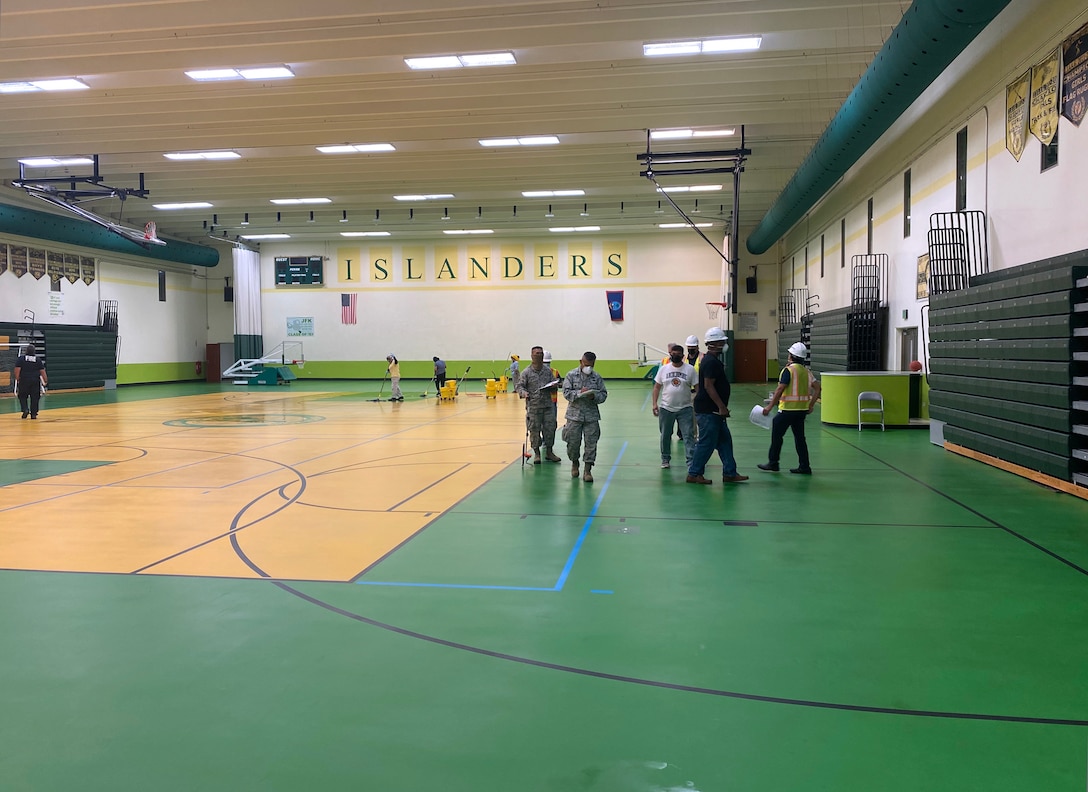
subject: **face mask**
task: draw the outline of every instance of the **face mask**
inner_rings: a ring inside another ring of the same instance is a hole
[[[592,373],[593,371],[593,367],[589,366],[582,366],[581,370],[583,374],[588,375]]]
[[[673,363],[680,363],[683,361],[684,357],[683,353],[678,352],[671,355],[670,358]]]

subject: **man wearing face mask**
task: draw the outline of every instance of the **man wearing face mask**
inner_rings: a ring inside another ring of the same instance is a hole
[[[711,480],[704,476],[706,464],[716,449],[723,464],[723,483],[734,483],[747,481],[749,477],[739,474],[733,454],[732,438],[726,422],[729,415],[728,403],[730,395],[730,387],[721,358],[726,344],[726,334],[720,327],[709,328],[705,336],[706,351],[699,366],[698,389],[693,403],[699,435],[688,470],[687,483],[702,484],[712,484]]]
[[[595,462],[597,445],[600,435],[600,418],[599,407],[607,398],[607,390],[603,379],[594,369],[596,354],[588,351],[581,356],[580,367],[568,372],[563,383],[563,394],[568,403],[562,437],[567,444],[568,456],[572,463],[572,478],[578,478],[580,474],[585,482],[593,482],[591,470]],[[584,460],[584,473],[579,469],[579,459],[583,437],[585,441]]]
[[[526,401],[526,418],[531,447],[534,453],[534,464],[541,464],[541,446],[546,449],[545,459],[550,462],[560,462],[561,458],[553,453],[553,447],[556,428],[556,415],[552,407],[551,395],[557,392],[558,384],[558,377],[553,377],[551,367],[544,365],[544,349],[538,345],[531,348],[531,364],[521,374],[516,389],[518,396]]]
[[[669,469],[671,461],[671,445],[673,425],[677,425],[681,432],[681,437],[691,438],[695,437],[691,387],[697,383],[695,368],[684,360],[684,347],[674,343],[669,346],[669,363],[660,367],[655,377],[652,394],[652,412],[658,417],[660,436],[661,469]],[[685,443],[686,461],[690,464],[696,443],[689,441]]]

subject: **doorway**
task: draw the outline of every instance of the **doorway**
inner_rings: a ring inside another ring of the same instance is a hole
[[[899,328],[900,346],[900,352],[899,371],[909,371],[911,362],[919,359],[918,328]]]
[[[767,339],[734,339],[734,371],[735,381],[739,383],[764,383],[768,380],[767,369]]]

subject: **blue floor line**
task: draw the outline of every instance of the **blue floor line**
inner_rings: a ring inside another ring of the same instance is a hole
[[[628,446],[628,442],[624,442],[595,503],[587,518],[555,586],[556,591],[562,590],[571,571],[589,530],[591,524],[607,491],[611,481]]]

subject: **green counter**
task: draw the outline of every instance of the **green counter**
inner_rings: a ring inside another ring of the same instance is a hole
[[[920,401],[921,375],[911,372],[887,371],[866,372],[826,372],[820,376],[821,388],[821,422],[829,424],[858,426],[857,402],[859,394],[864,391],[878,391],[884,396],[885,426],[909,426],[912,418],[920,418]],[[869,415],[866,420],[875,421],[874,416]]]

